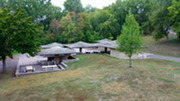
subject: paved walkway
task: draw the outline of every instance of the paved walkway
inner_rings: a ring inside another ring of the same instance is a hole
[[[180,58],[172,57],[165,56],[155,55],[149,55],[146,57],[151,58],[157,59],[170,60],[171,61],[180,62]]]
[[[12,59],[7,59],[6,62],[6,68],[8,69],[9,68],[13,68],[17,66],[17,65],[19,61],[21,65],[36,64],[38,60],[46,60],[48,59],[41,56],[29,57],[28,58],[27,54],[22,54],[14,56],[14,58]],[[0,61],[0,71],[2,71],[2,61]]]
[[[7,59],[6,62],[6,68],[9,69],[7,68],[12,68],[16,67],[19,60],[19,58],[24,57],[25,57],[25,54],[19,54],[21,55],[17,55],[12,58],[14,59]],[[2,61],[0,61],[0,71],[2,71]]]

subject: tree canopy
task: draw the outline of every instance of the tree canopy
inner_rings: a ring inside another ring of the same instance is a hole
[[[179,11],[179,0],[118,0],[114,3],[108,6],[101,9],[96,8],[90,5],[83,7],[80,0],[66,0],[64,3],[64,11],[59,7],[52,5],[51,0],[0,0],[0,8],[11,8],[11,12],[16,11],[19,5],[27,12],[27,17],[31,17],[34,24],[40,29],[42,29],[38,39],[41,43],[41,44],[45,44],[55,42],[66,43],[71,42],[75,42],[80,40],[89,42],[93,42],[94,40],[106,38],[116,40],[117,36],[121,34],[123,24],[125,23],[126,16],[131,8],[131,13],[133,14],[135,19],[140,27],[140,31],[145,35],[152,35],[157,40],[158,40],[164,37],[168,37],[168,30],[171,29],[176,32],[180,40],[179,21],[180,16]]]
[[[177,32],[177,36],[178,36],[180,42],[180,0],[173,0],[172,3],[172,4],[168,9],[170,13],[169,12],[170,16],[170,20],[171,20],[173,24],[172,23],[173,30]]]
[[[34,55],[39,51],[39,47],[40,43],[36,40],[38,40],[39,32],[40,32],[38,28],[32,21],[32,17],[26,17],[28,16],[25,10],[24,10],[20,7],[19,7],[12,13],[10,9],[2,9],[0,12],[0,46],[0,57],[3,61],[3,70],[4,74],[6,72],[6,68],[5,61],[7,56],[13,58],[12,52],[15,51],[22,53],[28,53],[33,56]]]
[[[81,5],[81,0],[66,0],[64,4],[65,10],[63,11],[68,12],[75,12],[77,14],[82,12],[83,10],[82,3]]]

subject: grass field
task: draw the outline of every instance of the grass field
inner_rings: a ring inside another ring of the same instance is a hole
[[[128,60],[121,60],[104,55],[85,55],[83,56],[78,56],[80,61],[68,64],[69,66],[69,70],[51,73],[27,76],[0,81],[0,100],[5,101],[86,101],[133,101],[180,101],[180,63],[173,62],[160,60],[133,60],[133,64],[136,68],[128,69]]]
[[[169,35],[169,39],[164,38],[159,41],[155,41],[152,37],[153,36],[145,36],[143,37],[144,41],[144,46],[147,46],[147,48],[142,51],[149,52],[155,54],[163,55],[168,56],[180,57],[180,43],[177,39],[177,36],[175,35]]]

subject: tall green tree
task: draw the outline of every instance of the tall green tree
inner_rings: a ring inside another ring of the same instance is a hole
[[[93,27],[89,19],[86,17],[85,25],[83,29],[84,37],[83,36],[83,41],[88,42],[95,42],[93,41],[97,40],[101,39],[99,35],[98,35],[96,31],[93,30]]]
[[[63,40],[64,38],[64,43],[68,43],[75,42],[81,40],[82,40],[82,39],[84,36],[83,30],[82,30],[85,24],[83,15],[80,15],[77,17],[75,12],[69,12],[66,16],[61,19],[60,23],[61,23],[63,28],[62,31],[63,29],[62,35],[61,33]],[[74,20],[74,18],[77,18],[77,20]]]
[[[149,20],[149,24],[151,24],[147,26],[152,27],[148,29],[151,29],[152,34],[155,40],[158,40],[164,37],[168,38],[168,33],[169,35],[168,31],[172,25],[172,21],[169,19],[170,15],[169,17],[169,12],[168,7],[172,4],[171,1],[173,0],[156,0],[158,1],[154,0],[156,1],[154,2],[150,12],[148,14]]]
[[[173,30],[177,32],[177,35],[180,42],[180,0],[173,0],[172,3],[172,5],[168,8],[170,16],[170,20],[171,20],[173,24],[172,23]]]
[[[116,39],[116,38],[119,33],[117,29],[118,27],[119,29],[119,24],[118,24],[116,19],[115,19],[114,15],[109,12],[109,10],[105,9],[101,9],[103,10],[97,10],[94,12],[89,14],[87,17],[91,24],[92,25],[93,31],[95,31],[98,35],[99,36],[102,38],[105,38]]]
[[[122,29],[123,24],[124,24],[126,16],[127,15],[129,10],[131,9],[131,11],[139,25],[144,32],[144,34],[151,34],[148,31],[147,27],[144,23],[148,21],[148,17],[147,13],[150,12],[153,1],[156,1],[154,0],[117,0],[116,3],[112,4],[110,7],[110,11],[115,17],[116,20],[117,18],[117,23],[121,26],[116,30],[120,33]]]
[[[8,56],[11,58],[13,58],[12,52],[15,51],[22,53],[28,53],[33,56],[34,55],[39,51],[39,42],[37,41],[38,33],[39,35],[39,30],[36,25],[32,22],[32,18],[31,17],[27,17],[27,13],[20,7],[12,13],[10,9],[2,9],[0,12],[0,59],[2,59],[3,63],[3,73],[6,73],[6,57]]]
[[[117,43],[118,45],[117,50],[121,52],[124,52],[129,58],[129,65],[130,69],[132,66],[131,59],[132,55],[136,53],[141,50],[142,44],[142,39],[140,31],[140,28],[133,15],[129,12],[129,13],[126,17],[126,19],[124,25],[123,25],[121,34],[117,39]]]
[[[53,18],[54,19],[60,20],[62,16],[62,12],[60,7],[55,7],[57,6],[52,5],[51,0],[0,0],[0,9],[1,7],[4,8],[11,7],[11,10],[14,11],[19,7],[17,6],[21,5],[22,8],[27,12],[28,16],[32,16],[32,21],[38,25],[39,26],[43,26],[45,34],[46,33],[48,33],[48,31],[50,28],[50,26],[49,26]]]
[[[66,0],[64,4],[65,10],[63,11],[68,12],[75,12],[77,14],[82,12],[83,10],[82,3],[81,5],[81,0]]]
[[[6,0],[6,2],[2,2],[5,6],[6,4],[6,7],[10,6],[12,10],[16,10],[20,4],[22,8],[25,9],[28,15],[28,16],[32,16],[32,21],[36,22],[38,20],[43,19],[44,16],[48,16],[48,12],[50,15],[51,7],[51,0]]]
[[[88,4],[85,8],[84,6],[84,12],[88,14],[92,12],[96,12],[94,11],[98,8],[92,7],[92,6]]]

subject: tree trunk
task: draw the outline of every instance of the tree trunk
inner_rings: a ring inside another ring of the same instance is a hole
[[[129,57],[129,68],[132,68],[131,57]]]
[[[5,74],[7,72],[6,67],[6,58],[5,57],[1,57],[4,59],[2,59],[3,63],[3,73]]]

